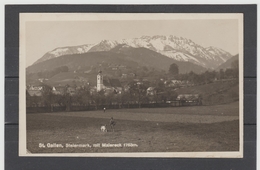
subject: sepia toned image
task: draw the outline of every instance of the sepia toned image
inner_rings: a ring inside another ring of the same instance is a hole
[[[98,157],[181,157],[222,158],[243,158],[243,14],[147,14],[80,13],[76,14],[56,13],[25,13],[20,15],[20,40],[19,128],[19,156],[75,156]]]

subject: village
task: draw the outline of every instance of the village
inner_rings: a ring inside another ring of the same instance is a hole
[[[59,102],[47,103],[40,99],[45,97],[50,98],[55,96],[58,97],[64,97],[63,101],[68,95],[70,101],[72,101],[71,105],[89,105],[87,106],[96,105],[115,105],[132,104],[132,108],[134,104],[144,104],[167,103],[171,103],[171,101],[176,99],[181,100],[181,98],[177,98],[177,96],[173,89],[192,85],[186,81],[174,80],[168,81],[160,80],[163,86],[159,87],[153,86],[149,86],[151,83],[146,79],[134,79],[130,82],[124,85],[119,81],[119,79],[103,77],[101,70],[97,75],[97,82],[96,86],[92,86],[88,85],[84,86],[72,86],[68,85],[62,86],[60,85],[51,87],[47,85],[40,81],[38,84],[28,85],[26,90],[27,92],[27,96],[34,98],[33,102],[28,102],[28,105],[31,104],[31,107],[36,107],[52,105],[53,106],[66,106],[68,102]],[[79,96],[85,95],[84,99]],[[105,98],[109,99],[108,103]],[[170,93],[166,93],[167,89]]]
[[[203,95],[196,92],[186,92],[179,89],[189,89],[195,86],[199,86],[205,84],[209,84],[220,81],[236,82],[236,75],[228,73],[235,71],[226,70],[225,72],[222,70],[218,72],[214,71],[210,72],[208,71],[202,74],[197,74],[192,72],[188,74],[177,74],[179,73],[169,74],[166,76],[162,74],[156,77],[139,76],[135,73],[124,73],[118,74],[118,70],[126,70],[126,66],[110,66],[108,67],[116,76],[112,76],[105,71],[95,69],[96,75],[95,81],[90,82],[88,78],[79,75],[83,74],[88,75],[90,71],[79,74],[77,70],[70,72],[65,71],[65,76],[69,75],[74,75],[72,79],[68,79],[66,83],[53,84],[49,83],[49,79],[45,78],[40,78],[32,83],[27,85],[26,91],[27,101],[27,112],[34,112],[71,111],[92,110],[105,108],[103,107],[117,109],[119,108],[166,107],[178,106],[203,105]],[[206,80],[205,77],[209,77]]]

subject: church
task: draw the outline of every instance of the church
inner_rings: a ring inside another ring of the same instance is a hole
[[[119,80],[119,79],[104,78],[103,73],[102,75],[102,71],[99,71],[98,75],[97,76],[97,92],[102,91],[100,90],[104,90],[106,94],[108,94],[114,92],[116,94],[121,94],[122,92],[122,86],[120,81]]]

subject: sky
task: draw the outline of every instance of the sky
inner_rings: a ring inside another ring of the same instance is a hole
[[[238,54],[238,20],[234,19],[209,19],[189,20],[187,19],[183,20],[122,20],[84,21],[27,21],[25,25],[25,33],[26,39],[25,43],[26,53],[26,67],[32,64],[46,53],[58,47],[73,46],[87,44],[93,44],[105,39],[110,40],[118,40],[132,38],[138,38],[142,36],[166,35],[172,35],[187,38],[204,47],[214,46],[220,48],[229,52],[233,55]]]

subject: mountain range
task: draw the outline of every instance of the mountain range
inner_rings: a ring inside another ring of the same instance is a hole
[[[136,51],[140,51],[138,53],[139,57],[146,57],[144,56],[140,56],[140,52],[143,52],[149,50],[149,54],[157,54],[154,56],[161,57],[155,60],[163,60],[171,63],[176,62],[190,64],[200,66],[206,69],[215,69],[232,57],[232,55],[228,52],[216,47],[203,47],[197,44],[191,40],[181,37],[171,36],[165,36],[157,35],[155,36],[143,36],[139,38],[125,39],[116,41],[110,40],[103,40],[100,42],[93,44],[88,44],[76,46],[64,47],[60,47],[48,52],[42,57],[35,62],[32,66],[34,66],[52,59],[59,58],[63,56],[78,56],[82,55],[89,56],[93,55],[94,58],[98,54],[105,54],[101,52],[110,52],[109,56],[113,54],[110,53],[117,53],[119,58],[123,54],[129,58],[127,59],[138,63],[139,58],[136,57]],[[154,60],[151,60],[150,64],[155,65]],[[169,65],[164,65],[166,66],[161,65],[163,68]],[[135,55],[129,55],[130,52]]]
[[[86,68],[83,70],[87,70],[94,67],[100,67],[100,65],[104,65],[101,67],[105,67],[105,65],[118,66],[125,66],[132,70],[136,70],[142,67],[153,68],[157,70],[163,70],[167,72],[169,68],[172,63],[176,63],[179,67],[179,73],[187,73],[191,71],[198,73],[203,72],[207,70],[206,68],[195,64],[190,62],[178,61],[168,57],[156,52],[143,47],[137,48],[132,47],[125,45],[119,45],[114,48],[108,51],[100,51],[90,52],[79,54],[70,54],[64,55],[43,61],[32,65],[26,68],[26,73],[36,73],[38,72],[52,70],[58,67],[64,66],[68,66],[69,70],[73,71],[74,70],[78,70],[78,68]]]

